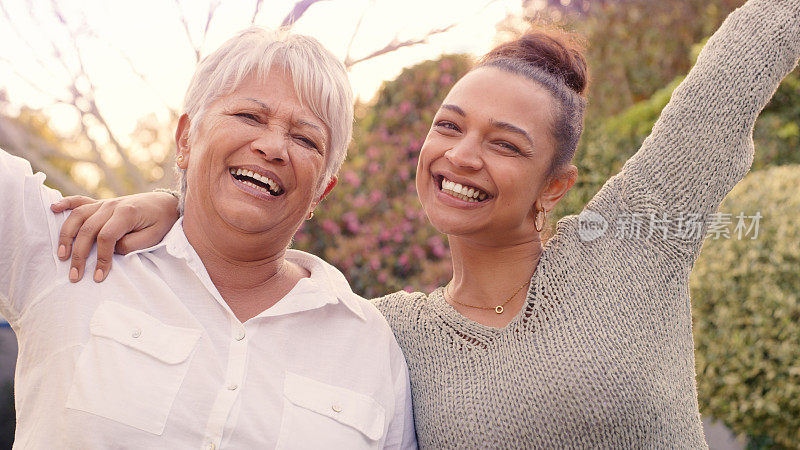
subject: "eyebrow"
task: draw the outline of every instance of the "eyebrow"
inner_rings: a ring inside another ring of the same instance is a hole
[[[498,121],[492,120],[491,125],[496,128],[497,128],[520,135],[526,139],[530,145],[535,147],[533,140],[529,134],[524,130],[514,125],[507,122]]]
[[[506,122],[491,120],[491,126],[520,135],[525,138],[532,147],[535,147],[533,140],[529,134],[524,130],[514,125]],[[449,104],[442,104],[440,108],[452,111],[461,116],[466,117],[465,111],[457,105]]]
[[[264,110],[269,114],[272,114],[274,111],[271,107],[264,103],[256,99],[247,97],[243,99],[257,104]],[[304,120],[300,120],[296,123],[299,125],[308,126],[315,129],[324,135],[325,135],[325,131],[317,125],[311,122]]]
[[[467,116],[466,115],[466,114],[463,109],[462,109],[458,106],[450,104],[442,104],[440,109],[446,109],[454,112],[458,114],[463,117]]]

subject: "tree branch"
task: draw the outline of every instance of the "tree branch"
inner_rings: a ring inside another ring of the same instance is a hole
[[[262,4],[263,0],[257,0],[256,3],[253,15],[250,22],[252,26],[255,22],[256,18],[260,11]]]
[[[366,8],[362,12],[357,23],[349,41],[346,51],[345,61],[349,60],[351,59],[350,55],[352,46],[368,9],[374,4],[374,0],[371,0]]]
[[[366,56],[358,59],[346,59],[344,63],[345,67],[349,69],[355,65],[362,62],[397,50],[401,48],[408,47],[428,42],[428,39],[432,36],[446,32],[453,28],[456,24],[454,23],[442,28],[431,30],[422,37],[404,41],[399,41],[396,37],[384,47],[378,50],[373,52]]]
[[[291,28],[302,16],[310,6],[321,1],[326,1],[324,0],[299,0],[294,6],[290,12],[283,20],[280,26],[282,27]]]
[[[175,3],[178,9],[179,15],[179,20],[180,20],[190,45],[194,53],[196,62],[200,62],[200,48],[195,44],[190,32],[188,22],[185,15],[181,4],[179,0],[175,0]]]

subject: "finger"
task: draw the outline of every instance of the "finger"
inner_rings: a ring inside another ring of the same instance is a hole
[[[119,254],[125,255],[133,251],[151,247],[160,241],[160,236],[163,236],[163,233],[156,231],[152,225],[141,230],[127,234],[117,241],[115,251]]]
[[[71,266],[69,277],[70,281],[77,282],[83,277],[86,260],[89,254],[99,232],[111,216],[114,208],[105,204],[84,221],[77,233],[73,245]]]
[[[74,209],[78,207],[96,202],[97,200],[93,199],[89,197],[78,195],[70,196],[63,198],[56,202],[52,203],[50,207],[52,211],[58,213],[62,212],[66,210]]]
[[[134,208],[119,206],[114,211],[109,219],[102,227],[97,236],[97,262],[94,273],[93,278],[95,282],[102,282],[107,276],[111,269],[113,255],[118,241],[135,228],[136,224]]]
[[[103,202],[97,202],[76,207],[65,220],[61,227],[59,234],[59,244],[57,254],[60,260],[64,260],[68,259],[72,251],[73,243],[76,236],[86,220],[94,214],[102,206]]]

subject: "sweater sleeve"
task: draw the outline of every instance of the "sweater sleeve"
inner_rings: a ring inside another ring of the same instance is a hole
[[[647,218],[658,215],[670,238],[664,240],[664,233],[648,236],[663,242],[652,242],[657,248],[667,244],[671,250],[687,251],[695,257],[699,252],[709,220],[723,199],[748,172],[753,160],[752,130],[757,116],[767,103],[784,77],[796,66],[800,52],[800,0],[751,0],[731,13],[703,48],[695,65],[682,83],[678,86],[640,149],[607,184],[587,206],[598,208],[623,200],[624,208],[615,212]],[[702,233],[681,233],[682,218],[692,217],[703,226]]]

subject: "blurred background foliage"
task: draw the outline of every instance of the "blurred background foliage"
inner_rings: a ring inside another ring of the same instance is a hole
[[[756,151],[752,171],[723,205],[723,210],[764,215],[758,240],[708,240],[692,276],[699,394],[702,414],[717,417],[737,432],[751,436],[751,446],[767,448],[797,448],[800,437],[800,337],[798,296],[800,292],[800,206],[797,202],[800,171],[800,75],[797,70],[788,76],[756,123],[754,135]],[[371,297],[402,289],[429,291],[446,282],[450,273],[449,251],[444,237],[428,225],[416,198],[414,182],[417,156],[436,109],[454,82],[468,70],[472,62],[467,56],[450,55],[406,69],[396,80],[386,83],[371,102],[357,105],[354,141],[340,174],[338,186],[296,236],[294,247],[313,252],[342,269],[359,294]],[[664,2],[647,0],[561,1],[527,0],[529,15],[509,17],[498,26],[498,41],[507,39],[533,22],[556,23],[585,37],[592,77],[584,133],[574,163],[579,169],[578,182],[549,218],[550,231],[561,216],[578,213],[609,177],[638,149],[674,90],[691,67],[704,41],[742,0],[693,0]],[[95,187],[80,183],[81,142],[55,135],[38,112],[25,110],[17,117],[0,117],[35,136],[46,151],[40,169],[48,173],[48,180],[67,193],[126,194],[136,182],[111,186],[111,176]],[[134,161],[145,170],[138,177],[147,185],[169,179],[171,125],[145,120],[130,141],[149,162]]]
[[[720,212],[754,214],[757,210],[763,216],[756,239],[708,239],[691,274],[698,393],[702,411],[724,422],[735,431],[757,437],[754,443],[761,443],[766,448],[796,448],[800,443],[800,304],[797,299],[800,288],[800,227],[797,223],[800,216],[800,165],[787,165],[754,171],[738,184],[720,206]]]

